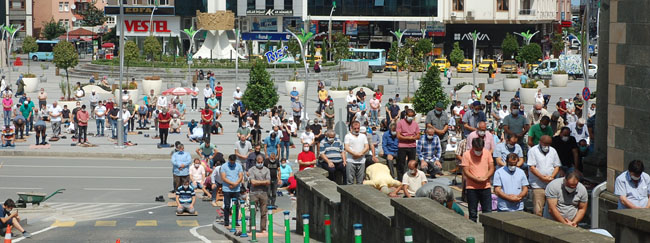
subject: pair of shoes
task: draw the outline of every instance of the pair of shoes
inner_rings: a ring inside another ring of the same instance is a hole
[[[218,205],[217,206],[216,201],[212,201],[211,204],[213,207],[217,207]]]
[[[22,233],[23,237],[27,238],[31,238],[31,234],[29,232],[25,231],[23,232]]]
[[[45,142],[42,142],[41,145],[47,145],[49,143]]]
[[[157,197],[156,196],[155,201],[160,202],[164,202],[165,201],[163,196],[161,195]]]

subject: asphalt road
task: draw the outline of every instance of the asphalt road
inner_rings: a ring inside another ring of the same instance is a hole
[[[14,242],[115,242],[118,238],[123,242],[231,242],[211,229],[211,225],[216,215],[215,210],[208,202],[198,201],[195,206],[200,216],[191,216],[179,217],[175,215],[175,208],[169,207],[164,203],[154,201],[155,197],[162,195],[169,201],[166,197],[171,188],[171,165],[168,160],[154,161],[140,161],[99,158],[57,158],[3,157],[0,161],[0,201],[7,198],[18,199],[16,192],[32,192],[51,193],[61,188],[66,188],[65,192],[54,196],[37,208],[18,209],[22,219],[27,219],[28,223],[25,228],[34,235],[31,239],[22,239],[20,233],[14,232]]]

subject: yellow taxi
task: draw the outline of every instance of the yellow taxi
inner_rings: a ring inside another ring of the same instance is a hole
[[[439,71],[442,72],[446,69],[450,67],[451,66],[449,61],[445,58],[438,58],[434,60],[433,64],[438,67]]]
[[[397,66],[396,66],[395,62],[391,61],[386,61],[384,70],[387,71],[395,71],[397,70]]]
[[[469,73],[473,72],[473,64],[472,59],[464,59],[462,62],[457,65],[457,68],[458,72],[464,72]]]
[[[539,60],[535,63],[530,63],[527,65],[527,69],[530,70],[531,70],[539,66],[539,65],[542,61],[542,59],[537,59]]]
[[[495,71],[497,70],[497,65],[494,59],[483,59],[483,61],[479,64],[478,71],[480,73],[487,73],[489,70],[491,66],[492,68],[492,70]]]
[[[501,72],[504,73],[516,73],[517,71],[517,64],[515,60],[505,60],[502,65],[501,68]]]

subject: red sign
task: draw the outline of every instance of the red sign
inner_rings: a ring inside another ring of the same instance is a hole
[[[583,99],[586,101],[588,101],[590,98],[591,93],[589,88],[587,87],[585,87],[582,92]]]
[[[570,27],[572,26],[572,22],[570,21],[561,21],[561,27],[565,28]]]
[[[149,21],[141,20],[125,20],[125,27],[128,33],[129,32],[149,32],[149,27],[150,23]],[[168,28],[168,24],[166,20],[154,20],[153,23],[154,28],[153,31],[156,32],[167,32],[165,33],[171,32]]]

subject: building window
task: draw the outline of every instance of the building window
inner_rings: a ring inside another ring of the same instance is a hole
[[[64,2],[64,7],[63,5],[64,11],[65,12],[69,12],[69,3],[68,2]]]
[[[464,11],[464,0],[453,0],[453,10],[456,11]]]
[[[247,10],[254,10],[256,8],[255,5],[255,0],[247,0]]]
[[[293,10],[293,0],[284,0],[284,9],[287,10]]]
[[[12,0],[11,3],[11,9],[25,9],[25,1],[23,0]]]
[[[156,5],[156,3],[157,1],[159,5],[169,5],[169,0],[148,0],[148,5]]]
[[[499,11],[507,11],[509,10],[508,5],[508,1],[510,0],[497,0],[497,7]]]
[[[63,12],[63,2],[59,2],[59,12]]]

